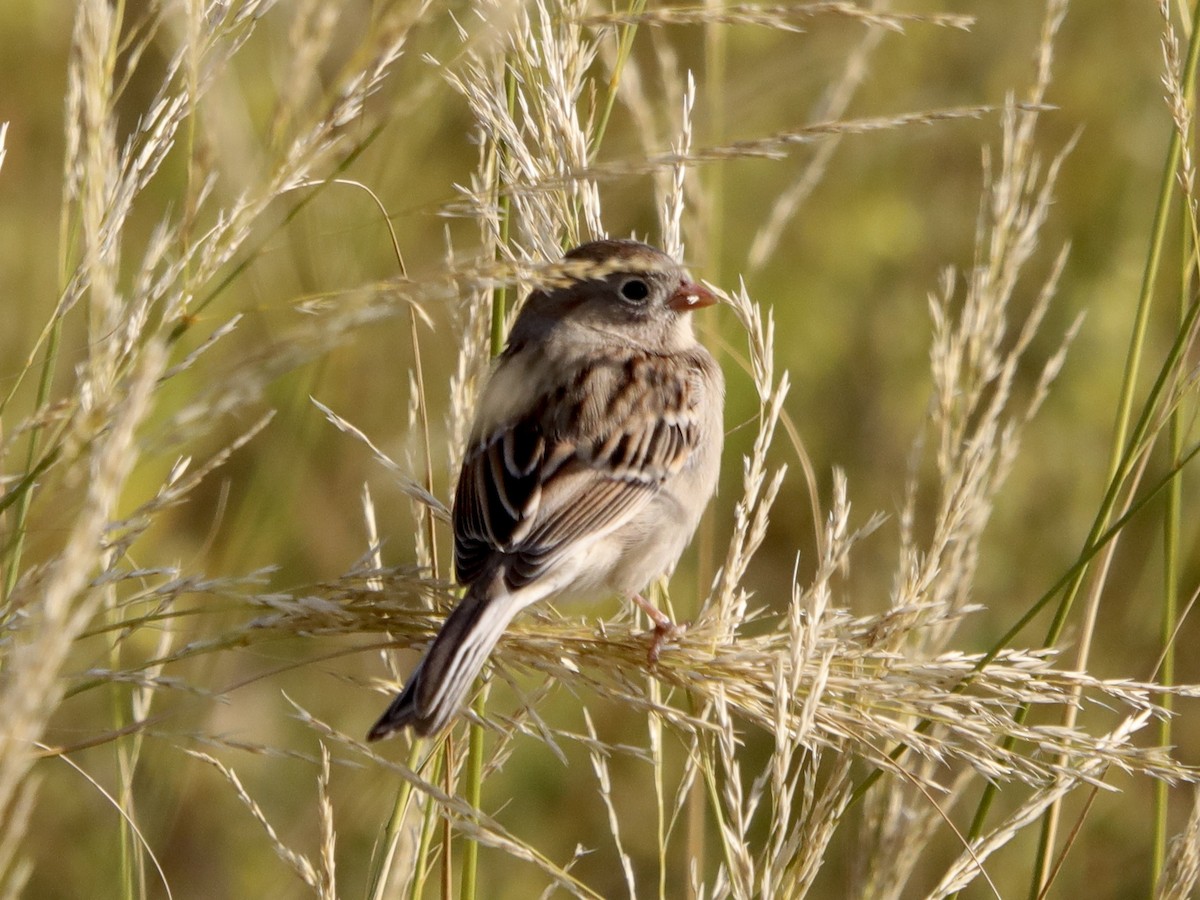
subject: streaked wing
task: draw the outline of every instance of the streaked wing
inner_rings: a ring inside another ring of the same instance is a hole
[[[609,532],[631,518],[656,494],[665,478],[683,468],[699,440],[698,406],[703,388],[702,360],[670,359],[631,350],[624,355],[579,371],[566,385],[542,394],[524,413],[500,423],[474,441],[464,461],[454,505],[455,551],[458,580],[468,585],[481,576],[492,562],[504,558],[508,587],[516,588],[535,580],[566,553],[590,537]]]

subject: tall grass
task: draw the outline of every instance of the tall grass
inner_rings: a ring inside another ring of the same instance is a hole
[[[146,9],[82,0],[67,57],[58,225],[30,220],[57,272],[22,300],[10,293],[1,415],[0,868],[4,896],[468,896],[853,897],[1072,895],[1189,897],[1200,875],[1192,669],[1175,655],[1195,596],[1195,288],[1194,78],[1199,42],[1186,11],[1161,4],[1162,125],[1172,130],[1152,233],[1133,233],[1146,262],[1125,356],[1089,338],[1094,315],[1056,218],[1082,133],[1053,103],[1068,3],[1048,0],[1010,83],[934,108],[893,82],[879,56],[890,46],[937,50],[983,26],[967,14],[915,13],[885,3],[601,8],[586,2],[381,3],[336,12],[323,2],[152,3]],[[454,603],[446,507],[478,389],[523,294],[562,273],[555,260],[573,243],[634,230],[720,281],[721,309],[700,326],[731,381],[725,473],[694,555],[660,594],[687,628],[649,669],[644,622],[616,609],[531,609],[502,640],[471,710],[443,737],[366,746],[361,735]],[[791,245],[833,247],[855,268],[870,269],[871,223],[816,243],[803,230],[886,202],[885,192],[832,173],[891,140],[980,151],[984,165],[948,207],[971,239],[938,259],[923,321],[880,298],[868,338],[834,363],[838,387],[818,410],[796,399],[841,310],[803,306],[811,335],[794,327],[810,264]],[[879,414],[909,377],[872,353],[907,345],[927,351],[905,431],[864,428],[881,446],[823,449],[822,428]],[[1096,432],[1054,402],[1083,342],[1096,369],[1125,372],[1123,387],[1095,379],[1109,461],[1088,447]],[[1071,429],[1046,466],[1078,488],[1057,524],[1046,525],[1039,428]],[[1105,882],[1088,875],[1120,820],[1143,868]],[[796,52],[811,53],[822,80],[808,114],[798,112],[784,77]],[[886,484],[892,507],[861,510],[859,482]],[[739,115],[763,83],[769,117]],[[1139,621],[1154,620],[1159,646],[1137,638]],[[0,183],[13,176],[0,131]],[[21,146],[22,172],[43,171]]]

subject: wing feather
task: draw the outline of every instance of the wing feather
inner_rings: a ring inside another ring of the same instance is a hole
[[[654,497],[665,479],[685,467],[698,441],[702,359],[669,358],[631,349],[604,364],[581,368],[559,386],[542,391],[530,405],[474,437],[463,464],[454,504],[455,558],[459,581],[469,585],[495,564],[503,564],[509,588],[520,587],[540,577],[572,549],[621,526]],[[537,365],[504,356],[495,375],[500,376],[505,366]],[[508,388],[519,379],[509,372],[492,380]],[[486,391],[480,408],[489,406]],[[517,406],[506,398],[509,411]]]

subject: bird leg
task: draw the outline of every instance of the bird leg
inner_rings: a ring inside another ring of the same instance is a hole
[[[644,598],[640,593],[634,593],[631,599],[640,606],[654,624],[653,637],[648,653],[648,661],[652,667],[656,664],[664,644],[682,632],[683,628],[675,623],[652,603]]]

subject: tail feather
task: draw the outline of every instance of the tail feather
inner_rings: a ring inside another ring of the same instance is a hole
[[[511,602],[511,596],[502,589],[495,591],[477,582],[451,613],[405,687],[367,734],[367,741],[379,740],[409,725],[420,735],[429,735],[442,729],[457,712],[488,657],[520,606]]]

